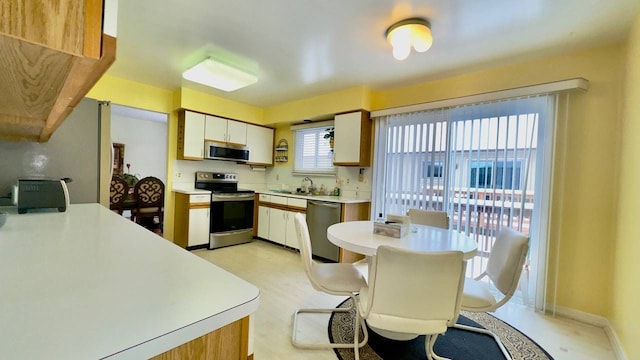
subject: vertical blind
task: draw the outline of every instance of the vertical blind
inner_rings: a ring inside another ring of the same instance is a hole
[[[478,254],[467,267],[470,276],[476,276],[484,269],[497,233],[502,227],[511,227],[528,235],[535,203],[535,184],[544,167],[537,162],[538,151],[544,138],[539,131],[540,122],[552,117],[555,95],[539,95],[526,97],[376,117],[376,147],[374,171],[374,213],[377,217],[389,214],[405,214],[409,208],[446,211],[450,216],[452,228],[472,236],[478,242]]]

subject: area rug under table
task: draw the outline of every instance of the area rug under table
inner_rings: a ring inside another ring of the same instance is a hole
[[[443,335],[439,335],[434,347],[435,354],[457,360],[495,360],[504,359],[503,355],[493,338],[487,335],[451,328]],[[542,360],[553,359],[548,353],[532,340],[508,324],[486,313],[472,313],[463,311],[457,323],[476,327],[485,328],[497,334],[514,360]],[[426,359],[425,344],[425,336],[420,336],[415,339],[407,341],[396,341],[381,336],[369,329],[369,341],[360,351],[360,360],[384,359],[403,360]],[[334,313],[329,320],[328,332],[331,341],[348,343],[353,341],[353,319],[355,315],[355,309],[347,313]],[[340,360],[349,360],[354,359],[353,349],[334,349]],[[351,299],[347,299],[337,307],[350,307]],[[363,336],[361,332],[359,339]]]

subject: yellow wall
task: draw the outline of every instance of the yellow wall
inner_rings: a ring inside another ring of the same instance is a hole
[[[287,141],[288,145],[288,151],[289,161],[285,162],[275,163],[274,166],[279,167],[292,167],[293,162],[294,150],[293,137],[293,133],[290,129],[290,124],[283,124],[276,126],[274,135],[275,139],[276,146],[280,140],[283,139]]]
[[[640,261],[637,257],[640,253],[640,245],[638,227],[640,216],[640,161],[638,157],[640,149],[640,17],[638,15],[630,35],[627,46],[623,117],[621,136],[620,177],[618,208],[616,212],[617,220],[617,229],[615,241],[613,285],[613,303],[611,320],[618,336],[629,359],[640,359],[640,327],[638,323],[640,316],[640,308],[637,303],[640,298]]]
[[[552,219],[551,254],[551,265],[559,255],[559,269],[550,268],[549,280],[558,274],[557,305],[605,317],[610,313],[613,241],[611,235],[614,228],[614,214],[615,198],[611,182],[615,169],[617,131],[623,48],[619,46],[610,46],[462,75],[403,88],[375,93],[373,100],[373,109],[380,109],[463,96],[578,77],[584,77],[590,81],[590,90],[586,93],[571,94],[567,142],[558,141],[558,157],[566,150],[566,167],[557,169],[554,181],[555,191],[552,202],[555,211]],[[547,301],[553,301],[553,292],[547,295]],[[550,280],[549,289],[553,290],[554,283]],[[555,251],[560,240],[560,252]]]
[[[86,97],[102,100],[110,101],[114,104],[122,105],[169,114],[167,137],[167,178],[166,189],[170,190],[172,186],[173,160],[176,160],[177,130],[178,119],[174,99],[174,95],[172,91],[155,87],[132,81],[107,75],[105,75],[100,80],[90,91]],[[172,192],[167,191],[165,207],[165,214],[164,237],[169,240],[173,240],[174,196]]]
[[[578,77],[590,80],[589,92],[572,94],[570,100],[571,113],[566,123],[567,137],[560,136],[557,144],[559,156],[566,156],[566,167],[555,169],[551,248],[551,265],[559,258],[559,269],[551,269],[550,280],[558,275],[557,305],[593,314],[607,316],[611,315],[613,263],[615,219],[616,193],[612,180],[617,169],[620,96],[621,98],[624,49],[623,45],[613,45],[594,49],[466,74],[403,88],[377,92],[364,87],[355,88],[266,108],[261,119],[261,109],[185,89],[172,92],[110,77],[102,79],[89,96],[112,101],[119,104],[167,112],[181,106],[204,112],[271,125],[277,125],[276,140],[287,138],[291,146],[291,133],[285,123],[356,109],[375,110]],[[175,158],[176,120],[175,113],[170,113],[169,166]],[[173,217],[169,216],[166,223],[173,226]],[[556,284],[550,281],[550,289]]]
[[[195,110],[205,113],[218,115],[218,116],[260,124],[264,124],[264,110],[261,108],[234,101],[229,100],[212,95],[189,89],[183,87],[179,90],[177,99],[179,108]]]
[[[164,113],[169,113],[175,109],[173,105],[173,92],[169,90],[156,87],[108,75],[104,75],[99,81],[90,91],[86,96],[94,99],[111,101],[116,104],[122,105]]]
[[[365,87],[355,87],[353,88],[322,95],[290,102],[270,107],[265,110],[265,124],[270,125],[281,123],[301,122],[305,119],[310,119],[323,118],[328,115],[362,109],[369,110],[371,106],[372,96],[371,90]]]

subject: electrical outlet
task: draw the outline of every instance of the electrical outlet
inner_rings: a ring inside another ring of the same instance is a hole
[[[279,174],[276,174],[276,181],[279,181]]]
[[[181,172],[177,172],[176,174],[176,178],[181,178],[182,177],[182,173]]]
[[[348,177],[346,180],[346,184],[349,184],[350,183],[350,179]]]

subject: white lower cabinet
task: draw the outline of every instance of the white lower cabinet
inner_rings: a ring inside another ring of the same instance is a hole
[[[209,230],[210,208],[196,208],[189,210],[189,220],[188,231],[189,235],[188,240],[188,246],[194,246],[201,245],[209,243]]]
[[[294,217],[298,211],[305,215],[302,211],[287,210],[260,205],[258,208],[258,226],[257,233],[258,237],[269,240],[273,242],[297,249],[299,249]],[[261,201],[267,201],[273,204],[294,206],[300,208],[306,208],[306,200],[296,199],[289,199],[285,197],[278,196],[264,197],[260,195]]]
[[[288,211],[287,214],[287,222],[286,233],[285,244],[290,247],[297,249],[299,249],[299,244],[296,231],[295,224],[295,216],[296,212]],[[303,213],[302,215],[306,218],[306,214]]]
[[[174,235],[174,243],[181,247],[190,249],[206,247],[209,243],[210,215],[210,194],[187,194],[178,192],[175,196]]]
[[[259,206],[258,211],[258,223],[257,236],[264,239],[269,239],[270,218],[270,214],[271,208],[264,206]]]
[[[295,211],[288,211],[279,209],[271,208],[269,216],[269,240],[284,245],[297,249],[299,249],[298,241],[295,226]]]
[[[287,211],[279,209],[271,208],[269,218],[269,240],[286,246],[285,238],[286,240],[287,226]]]

